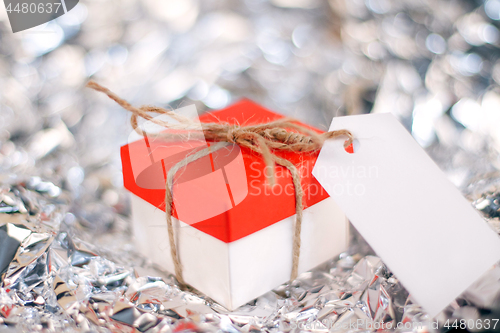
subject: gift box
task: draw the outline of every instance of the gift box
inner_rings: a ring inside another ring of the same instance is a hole
[[[234,309],[244,304],[289,280],[292,267],[292,246],[295,218],[295,194],[291,176],[286,168],[279,166],[275,167],[275,186],[270,186],[266,176],[265,163],[261,155],[243,147],[229,145],[191,163],[175,174],[173,189],[173,211],[176,242],[185,282],[215,300],[228,309]],[[170,272],[174,271],[165,216],[165,182],[168,170],[193,151],[211,146],[215,143],[201,140],[187,140],[175,142],[145,137],[121,148],[124,185],[131,193],[133,232],[138,249],[156,264]],[[334,257],[346,249],[348,237],[348,221],[341,210],[311,174],[319,153],[280,152],[275,154],[290,161],[298,168],[304,193],[303,200],[303,220],[301,230],[301,244],[298,272],[302,273]],[[248,100],[244,100],[225,109],[202,115],[199,119],[202,123],[259,124],[284,118]]]

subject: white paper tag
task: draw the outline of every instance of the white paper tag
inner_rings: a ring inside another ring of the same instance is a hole
[[[392,114],[373,114],[334,118],[329,130],[348,129],[358,141],[358,147],[353,154],[347,153],[343,146],[345,139],[330,140],[323,146],[312,174],[334,199],[357,229],[420,305],[433,317],[439,313],[494,264],[500,259],[500,239],[423,150]]]

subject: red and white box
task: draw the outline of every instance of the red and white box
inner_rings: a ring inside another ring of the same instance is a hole
[[[295,195],[291,177],[287,169],[277,165],[275,170],[276,186],[270,187],[266,179],[265,166],[262,156],[246,148],[231,145],[189,164],[174,177],[172,212],[180,261],[183,267],[183,277],[187,283],[231,310],[244,304],[289,280],[292,267],[292,246],[295,218]],[[189,151],[203,148],[214,143],[198,141],[168,142],[146,138],[127,144],[121,148],[124,182],[125,187],[132,193],[133,232],[138,249],[155,263],[170,272],[174,271],[165,218],[165,177],[170,168],[185,157]],[[309,270],[343,252],[347,248],[348,234],[348,222],[344,214],[317,181],[311,173],[319,153],[274,152],[279,156],[288,159],[299,169],[304,193],[303,201],[304,206],[298,274]],[[248,125],[266,123],[283,117],[245,99],[225,109],[202,115],[199,119],[202,123],[219,122]]]

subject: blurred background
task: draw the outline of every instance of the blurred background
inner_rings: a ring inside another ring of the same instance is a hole
[[[11,186],[20,186],[41,196],[32,206],[47,207],[39,203],[49,201],[53,210],[43,213],[57,221],[56,237],[73,237],[75,244],[67,247],[69,260],[77,253],[85,258],[99,257],[108,272],[122,274],[123,269],[112,265],[147,266],[147,260],[138,256],[130,243],[127,218],[129,213],[127,197],[123,189],[119,152],[130,132],[129,115],[104,97],[83,87],[91,77],[136,105],[148,104],[174,108],[195,103],[199,112],[222,108],[246,96],[270,109],[296,118],[322,129],[327,129],[333,117],[353,114],[391,112],[399,119],[446,173],[450,180],[483,212],[493,228],[500,232],[499,216],[500,82],[500,0],[329,0],[247,0],[243,1],[215,0],[82,0],[73,10],[49,23],[13,34],[4,7],[0,8],[0,190],[16,197]],[[500,309],[498,277],[488,290],[490,299],[466,299],[447,312],[442,318],[480,316]],[[40,318],[55,318],[55,312],[34,307],[27,327],[49,329]],[[27,311],[21,297],[3,291],[3,301]],[[360,259],[352,256],[357,251],[364,255],[363,246],[358,246],[343,262],[347,271]],[[84,269],[85,260],[67,268],[66,279],[77,285],[74,268]],[[0,212],[9,212],[8,199],[0,201]],[[23,291],[27,296],[36,288],[25,283]],[[0,323],[13,319],[0,310]],[[38,281],[50,281],[47,271]],[[340,269],[336,261],[329,269]]]

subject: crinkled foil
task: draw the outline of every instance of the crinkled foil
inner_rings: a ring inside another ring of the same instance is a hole
[[[331,261],[231,312],[193,290],[180,290],[174,278],[153,265],[135,251],[129,221],[129,204],[122,183],[119,148],[129,136],[128,115],[104,98],[82,87],[91,76],[137,105],[150,104],[176,107],[194,103],[200,111],[221,108],[245,96],[271,109],[326,129],[333,116],[374,112],[393,112],[495,230],[500,232],[500,164],[499,160],[500,134],[500,1],[328,0],[246,0],[241,2],[188,0],[111,0],[107,1],[81,1],[72,11],[42,26],[12,34],[4,10],[0,16],[0,331],[13,332],[354,332],[386,331],[409,332],[445,331],[446,320],[482,320],[500,318],[500,266],[494,267],[434,319],[430,319],[353,228],[350,250]]]

